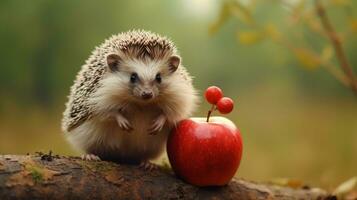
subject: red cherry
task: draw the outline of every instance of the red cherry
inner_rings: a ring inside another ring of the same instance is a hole
[[[211,86],[207,88],[205,92],[205,97],[208,102],[212,104],[216,104],[223,96],[222,90],[219,87],[215,86]]]
[[[226,114],[230,113],[233,109],[234,105],[234,103],[232,99],[228,97],[224,97],[222,98],[218,101],[216,105],[217,107],[217,108],[221,114]]]

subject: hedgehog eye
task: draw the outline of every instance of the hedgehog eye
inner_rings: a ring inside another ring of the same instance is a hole
[[[162,79],[160,73],[158,73],[155,78],[155,80],[159,83],[161,83]]]
[[[130,77],[130,82],[133,83],[137,82],[138,78],[138,74],[136,73],[132,73]]]

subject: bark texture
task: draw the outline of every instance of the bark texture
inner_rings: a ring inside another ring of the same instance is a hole
[[[11,155],[0,156],[0,200],[15,199],[85,199],[91,200],[96,199],[210,199],[230,199],[249,200],[258,199],[262,200],[279,199],[284,199],[288,200],[297,199],[321,200],[326,199],[335,199],[325,191],[318,189],[303,188],[297,189],[266,184],[256,183],[239,179],[232,180],[227,186],[221,187],[199,188],[186,183],[174,176],[170,170],[162,168],[156,169],[150,172],[140,169],[136,166],[124,165],[119,165],[115,163],[102,161],[98,162],[94,161],[83,161],[79,158],[47,155],[29,155],[25,156]]]

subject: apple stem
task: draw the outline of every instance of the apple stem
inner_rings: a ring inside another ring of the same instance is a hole
[[[212,113],[215,109],[215,105],[213,104],[212,103],[211,109],[208,111],[207,118],[206,122],[209,122],[209,119]]]

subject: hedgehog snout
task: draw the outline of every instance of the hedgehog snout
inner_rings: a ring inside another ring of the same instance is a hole
[[[141,94],[142,99],[147,100],[151,99],[153,97],[153,93],[150,91],[143,91]]]

